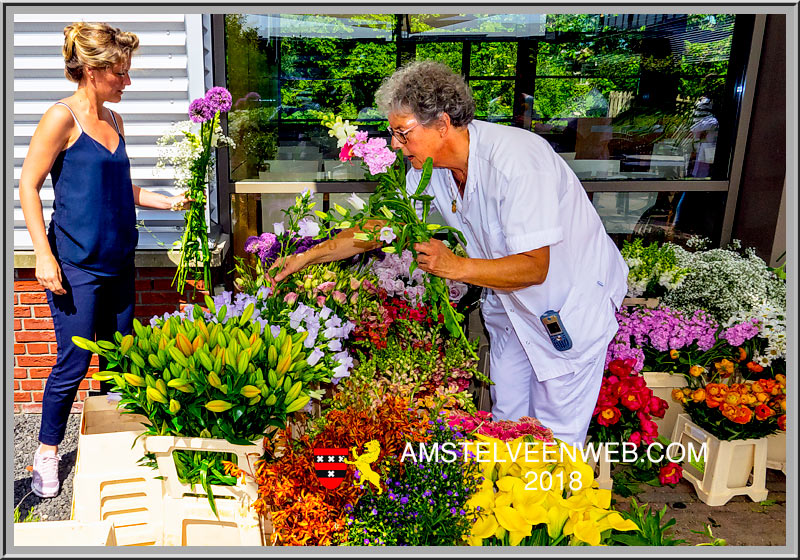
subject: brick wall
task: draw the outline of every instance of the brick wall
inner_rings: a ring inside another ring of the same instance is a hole
[[[14,373],[13,383],[15,412],[41,412],[41,404],[46,380],[56,360],[57,346],[51,315],[45,293],[35,278],[34,269],[26,268],[16,268],[14,276]],[[135,316],[143,323],[147,324],[152,316],[175,311],[190,302],[202,302],[205,294],[202,281],[198,283],[196,294],[192,294],[193,287],[189,282],[183,295],[179,294],[171,284],[176,268],[138,267],[136,271],[135,287],[136,293]],[[73,412],[79,412],[89,390],[99,390],[99,382],[91,380],[91,374],[98,371],[98,358],[95,354],[91,360],[87,378],[81,382],[76,400],[72,407]]]

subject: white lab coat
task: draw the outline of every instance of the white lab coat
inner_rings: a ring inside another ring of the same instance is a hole
[[[627,267],[576,176],[562,158],[539,135],[520,129],[476,120],[468,125],[470,137],[468,173],[463,200],[458,195],[452,172],[443,168],[435,168],[426,193],[435,196],[434,205],[447,224],[461,230],[467,240],[466,251],[471,258],[493,259],[550,246],[550,263],[547,278],[542,284],[511,292],[491,291],[482,309],[492,345],[491,375],[494,381],[495,410],[512,420],[527,414],[534,415],[531,398],[520,398],[519,390],[506,389],[501,383],[504,373],[496,370],[506,362],[513,363],[515,371],[506,373],[534,384],[560,379],[563,385],[589,371],[597,378],[598,356],[603,356],[618,327],[614,313],[627,292]],[[539,317],[547,310],[557,310],[573,343],[572,349],[561,353],[555,349]],[[599,380],[594,395],[586,393],[582,401],[570,405],[588,409],[589,419],[599,390]],[[411,169],[407,176],[407,189],[413,193],[420,180],[421,170]],[[504,353],[518,353],[528,359],[528,372],[521,371],[526,360],[500,358]],[[566,403],[551,402],[547,408],[563,410]],[[512,330],[517,340],[510,345],[504,340]],[[457,206],[455,214],[450,209],[454,198]],[[574,409],[560,414],[574,414]],[[549,425],[558,434],[557,426]]]

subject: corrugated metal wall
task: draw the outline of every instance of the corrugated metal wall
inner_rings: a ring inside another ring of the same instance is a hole
[[[156,141],[172,124],[186,119],[189,101],[202,95],[210,84],[210,17],[197,14],[85,14],[55,15],[18,13],[14,15],[14,215],[14,250],[32,250],[18,198],[18,180],[31,137],[42,114],[56,101],[72,94],[77,86],[64,77],[61,50],[64,38],[62,28],[75,21],[101,21],[138,35],[141,45],[132,60],[131,82],[120,103],[107,105],[123,117],[133,182],[141,187],[168,194],[178,194],[172,186],[172,168],[156,169],[158,152]],[[160,242],[169,245],[179,236],[184,221],[181,213],[137,208],[137,219],[143,222],[147,229],[140,228],[138,249],[157,249]],[[49,223],[52,211],[53,189],[48,175],[41,191],[45,222]],[[209,213],[216,217],[216,208],[212,205]],[[213,191],[209,199],[214,201],[216,197]]]

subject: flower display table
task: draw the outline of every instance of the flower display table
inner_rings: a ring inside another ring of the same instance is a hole
[[[672,437],[672,441],[682,444],[688,453],[691,445],[701,455],[701,446],[706,445],[705,460],[702,471],[687,460],[684,464],[683,477],[693,485],[701,501],[711,506],[725,505],[735,495],[747,495],[754,501],[760,502],[767,498],[768,492],[766,485],[767,438],[740,440],[722,441],[692,422],[686,413],[678,415]]]

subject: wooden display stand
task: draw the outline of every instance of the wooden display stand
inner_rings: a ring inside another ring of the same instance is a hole
[[[705,465],[702,472],[690,464],[688,460],[683,464],[683,478],[692,483],[701,501],[711,506],[720,506],[725,504],[735,495],[747,495],[754,501],[759,502],[767,499],[768,491],[765,485],[766,474],[767,438],[740,440],[722,441],[692,422],[687,413],[679,414],[672,436],[673,442],[680,443],[687,451],[690,445],[699,453],[702,445],[706,445]],[[752,482],[748,484],[752,474]]]

